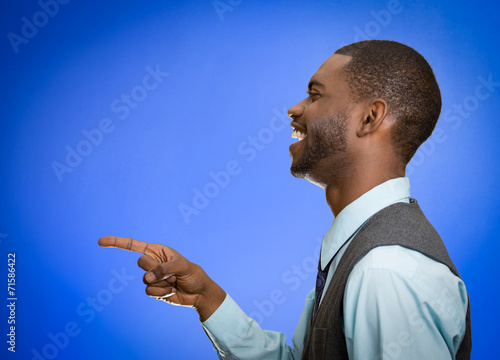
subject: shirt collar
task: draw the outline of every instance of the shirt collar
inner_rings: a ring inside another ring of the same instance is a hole
[[[361,225],[373,215],[384,208],[394,203],[410,197],[410,185],[408,177],[401,177],[389,180],[373,188],[346,206],[335,218],[329,230],[323,239],[321,251],[321,269],[323,270],[341,247]]]

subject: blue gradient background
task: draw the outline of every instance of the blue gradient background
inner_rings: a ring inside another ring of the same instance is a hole
[[[500,81],[497,5],[494,1],[460,2],[401,1],[402,10],[384,25],[376,25],[374,14],[387,9],[388,1],[231,1],[230,10],[219,16],[212,1],[71,1],[60,8],[27,44],[20,44],[17,55],[6,36],[10,32],[20,35],[24,16],[31,20],[40,7],[36,1],[2,2],[0,14],[1,87],[1,261],[1,358],[33,359],[32,352],[55,347],[48,334],[62,333],[69,322],[75,322],[80,332],[57,350],[56,359],[206,359],[217,358],[194,310],[169,306],[145,296],[141,271],[136,265],[137,254],[97,247],[97,238],[106,235],[126,236],[169,245],[197,263],[231,295],[247,313],[260,317],[264,328],[285,332],[290,342],[307,293],[314,286],[315,270],[309,266],[320,241],[333,219],[321,189],[289,175],[290,128],[283,127],[251,157],[248,137],[263,134],[275,115],[304,98],[307,81],[325,59],[339,47],[359,39],[356,28],[370,34],[369,38],[394,39],[416,48],[428,59],[439,81],[443,96],[443,113],[450,109],[449,118],[442,116],[438,124],[440,136],[417,154],[409,171],[413,195],[442,236],[468,288],[472,305],[474,359],[494,359],[500,318],[498,310],[499,195],[495,184],[500,174],[498,161],[500,124],[497,110],[500,87],[493,87],[487,99],[472,103],[480,76]],[[201,190],[212,181],[208,173],[222,171],[230,160],[237,161],[241,170],[187,225],[178,209],[181,203],[192,206],[194,188]],[[54,161],[65,163],[67,145],[74,149],[84,138],[81,131],[95,129],[103,118],[109,118],[115,128],[69,173],[64,173],[60,182],[51,165]],[[109,105],[142,83],[147,68],[158,66],[169,75],[122,121]],[[7,256],[8,252],[17,252],[17,339],[15,355],[7,351]],[[86,298],[106,294],[114,270],[135,277],[97,311],[91,311]],[[277,288],[286,300],[267,312],[258,309]],[[460,116],[455,108],[467,101],[475,109]],[[302,277],[289,282],[294,267],[301,269]],[[88,311],[83,317],[77,309]]]

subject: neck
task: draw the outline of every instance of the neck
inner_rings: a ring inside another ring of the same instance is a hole
[[[353,171],[341,179],[337,179],[332,184],[326,187],[326,200],[335,218],[347,205],[348,205],[366,192],[388,180],[405,176],[404,168],[388,169],[382,171],[378,168],[377,171],[370,172],[370,170],[374,170],[373,167],[360,167],[361,171]]]

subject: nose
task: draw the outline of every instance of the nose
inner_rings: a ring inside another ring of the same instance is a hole
[[[289,108],[287,113],[290,119],[294,120],[302,115],[304,110],[304,105],[302,104],[303,102],[302,101],[298,103],[290,108]]]

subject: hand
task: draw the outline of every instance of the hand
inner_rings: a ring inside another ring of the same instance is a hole
[[[208,276],[200,266],[190,262],[175,250],[163,245],[143,242],[129,238],[107,236],[99,239],[99,245],[105,247],[114,247],[144,254],[138,261],[138,266],[147,271],[142,281],[147,285],[146,291],[148,295],[175,305],[194,307],[198,311],[201,321],[205,321],[220,305],[224,301],[226,293],[212,280]]]

